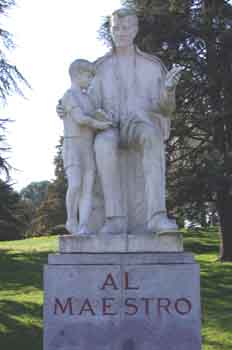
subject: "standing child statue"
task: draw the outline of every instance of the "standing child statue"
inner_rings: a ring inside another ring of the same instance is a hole
[[[88,224],[92,209],[92,202],[93,188],[95,177],[95,162],[93,144],[96,131],[105,130],[113,125],[107,118],[103,111],[98,111],[95,120],[93,117],[95,110],[86,92],[90,83],[94,76],[94,65],[86,60],[77,59],[71,64],[69,70],[71,81],[71,88],[67,91],[59,102],[59,106],[63,108],[64,112],[62,117],[64,128],[63,157],[64,167],[68,182],[68,188],[66,196],[66,204],[67,216],[66,229],[72,234],[90,234]],[[78,207],[79,209],[79,224],[78,226],[77,217]]]

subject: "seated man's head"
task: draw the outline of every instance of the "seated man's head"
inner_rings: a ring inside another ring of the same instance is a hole
[[[136,36],[138,32],[138,18],[136,14],[133,10],[125,8],[121,8],[121,9],[114,11],[112,15],[111,14],[110,27],[111,34],[115,47],[127,47],[132,45]]]
[[[78,59],[71,63],[71,64],[69,68],[69,72],[72,84],[76,85],[76,84],[80,86],[81,89],[87,89],[91,82],[95,74],[95,68],[94,64],[86,60],[82,59]]]

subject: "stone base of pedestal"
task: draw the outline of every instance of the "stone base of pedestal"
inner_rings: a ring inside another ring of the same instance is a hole
[[[44,277],[45,298],[44,307],[44,350],[197,350],[201,349],[200,293],[199,268],[190,253],[95,253],[62,254],[50,255],[48,265],[45,266]]]
[[[93,253],[102,252],[106,253],[119,252],[183,252],[183,241],[181,233],[177,232],[167,232],[159,235],[155,234],[133,235],[132,234],[126,235],[79,235],[68,235],[59,237],[59,251],[62,253],[77,253],[84,252]]]

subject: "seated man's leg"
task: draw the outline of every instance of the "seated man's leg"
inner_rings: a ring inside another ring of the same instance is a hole
[[[139,125],[136,129],[136,136],[137,142],[141,145],[143,152],[143,164],[145,180],[145,187],[147,202],[147,226],[149,231],[158,232],[176,230],[177,228],[175,223],[167,218],[166,213],[165,186],[165,147],[163,137],[158,125],[153,127],[144,123]]]
[[[97,168],[101,181],[104,197],[106,222],[101,231],[103,233],[121,233],[125,231],[125,222],[123,210],[122,199],[120,174],[119,161],[119,155],[118,148],[119,140],[118,129],[110,129],[100,133],[96,136],[94,148],[95,146]]]
[[[72,234],[78,234],[78,230],[77,213],[79,205],[81,193],[81,179],[80,166],[78,165],[71,165],[66,169],[66,173],[68,181],[68,187],[66,195],[66,208],[67,214],[66,229]]]

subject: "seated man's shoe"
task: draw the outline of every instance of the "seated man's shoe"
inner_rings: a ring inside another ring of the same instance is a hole
[[[178,227],[175,220],[174,219],[170,219],[165,215],[167,214],[160,214],[156,216],[148,223],[148,230],[151,232],[159,234],[166,233],[174,232],[178,232]]]
[[[124,217],[110,217],[112,218],[107,218],[104,224],[99,233],[102,234],[125,234],[126,232],[126,221]]]

